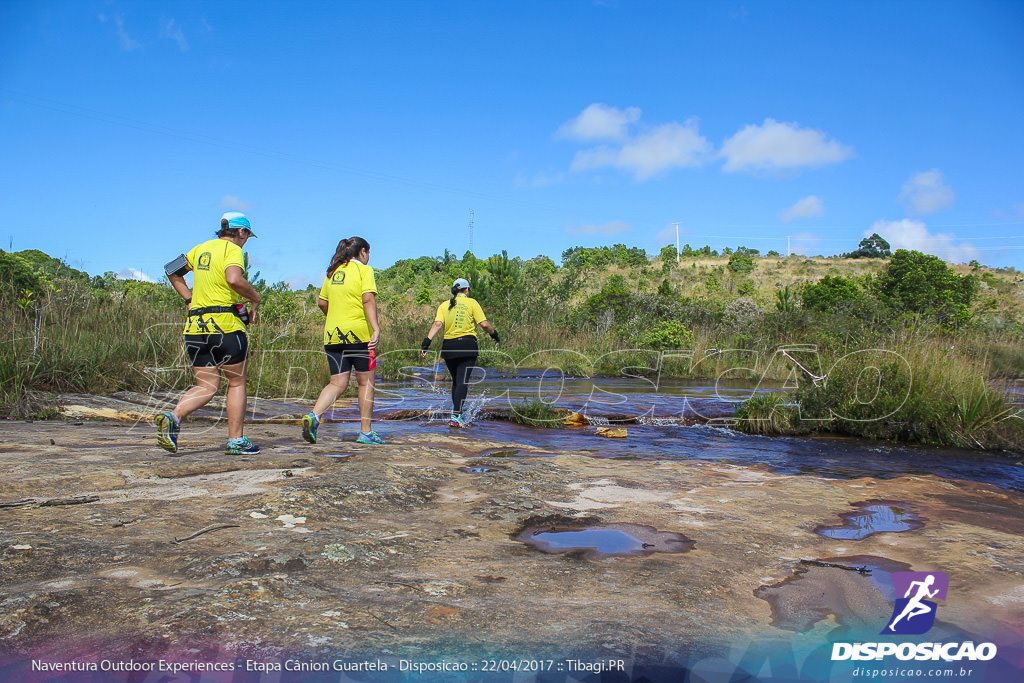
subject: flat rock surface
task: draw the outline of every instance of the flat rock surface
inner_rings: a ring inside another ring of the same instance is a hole
[[[882,630],[893,606],[878,578],[844,568],[871,563],[888,571],[942,571],[950,576],[949,598],[938,609],[942,631],[1004,642],[1007,654],[1024,643],[1024,496],[993,487],[926,476],[840,480],[704,462],[605,460],[579,455],[498,457],[517,444],[478,442],[471,429],[444,435],[429,432],[377,447],[339,440],[306,445],[293,424],[259,423],[246,428],[263,453],[245,458],[222,454],[226,426],[194,420],[182,428],[182,452],[173,457],[157,447],[151,426],[95,421],[2,422],[0,433],[0,653],[8,662],[19,658],[160,657],[189,652],[197,658],[246,657],[266,661],[297,654],[307,657],[462,659],[533,657],[593,661],[616,659],[651,667],[693,667],[695,662],[740,661],[756,648],[782,648],[799,659],[830,641]],[[532,524],[636,526],[693,540],[690,550],[618,556],[579,552],[548,553],[515,538]],[[915,530],[836,541],[813,532],[870,500],[898,501],[925,522]]]

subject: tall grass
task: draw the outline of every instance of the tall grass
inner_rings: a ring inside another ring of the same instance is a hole
[[[829,272],[878,272],[882,262],[844,262],[831,259],[760,259],[754,273],[739,275],[722,269],[725,259],[706,259],[668,268],[672,296],[652,295],[664,277],[655,270],[615,268],[585,277],[573,295],[556,301],[545,288],[534,292],[516,306],[496,305],[487,312],[503,339],[498,348],[480,334],[480,365],[501,368],[556,368],[569,375],[655,375],[775,383],[797,379],[799,412],[794,423],[789,407],[762,396],[739,415],[753,430],[775,433],[806,428],[870,437],[987,448],[1020,448],[1024,441],[1024,420],[989,382],[992,378],[1024,376],[1020,295],[1007,284],[999,313],[975,325],[949,331],[919,317],[884,317],[875,309],[828,315],[799,308],[777,309],[775,292],[785,284],[795,288]],[[8,416],[38,415],[53,407],[37,399],[38,392],[180,391],[192,382],[180,339],[185,307],[174,293],[158,287],[99,290],[79,281],[53,280],[45,292],[28,298],[0,284],[0,403]],[[321,347],[323,316],[316,306],[316,291],[283,292],[265,300],[264,316],[250,328],[249,392],[263,396],[313,399],[329,378]],[[379,308],[382,331],[378,371],[384,380],[400,379],[403,367],[424,365],[418,350],[441,300],[415,304],[415,284],[406,293],[382,291]],[[607,276],[618,274],[629,282],[649,282],[648,292],[638,291],[619,318],[581,318],[582,303],[600,292]],[[662,355],[675,349],[642,349],[651,329],[663,321],[677,323],[690,333],[676,357]],[[814,351],[800,357],[810,373],[829,375],[819,386],[777,350],[796,344]],[[753,282],[753,305],[738,306],[734,292],[742,282]],[[707,275],[717,273],[720,291],[707,291]],[[548,285],[556,289],[567,275],[559,272]]]

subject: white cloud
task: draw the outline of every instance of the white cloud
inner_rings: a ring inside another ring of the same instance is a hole
[[[179,48],[183,53],[189,49],[189,45],[180,26],[177,25],[175,19],[171,18],[161,20],[161,30],[160,37],[175,40],[178,44]]]
[[[823,205],[820,199],[817,196],[811,195],[801,199],[795,204],[782,212],[781,217],[783,222],[788,223],[794,220],[801,220],[823,215],[825,213]]]
[[[128,267],[121,270],[117,271],[116,276],[118,279],[125,280],[138,280],[146,282],[157,282],[155,280],[140,270],[132,267]]]
[[[712,154],[712,146],[698,131],[697,119],[689,119],[685,124],[671,123],[658,126],[629,140],[619,148],[603,147],[578,152],[570,168],[575,171],[607,167],[618,168],[632,172],[637,180],[645,180],[672,168],[701,166]]]
[[[619,220],[615,220],[600,225],[584,224],[576,228],[568,228],[566,232],[581,234],[604,235],[616,235],[630,230],[631,226],[626,222]]]
[[[930,234],[924,222],[913,219],[904,219],[899,221],[878,221],[868,230],[863,233],[865,238],[876,232],[890,243],[892,252],[898,249],[914,250],[938,256],[949,263],[965,263],[979,258],[979,251],[975,246],[967,242],[954,243],[954,237],[949,234]]]
[[[244,200],[234,195],[225,195],[218,203],[219,207],[229,211],[239,211],[243,212],[251,210],[252,206],[252,202]]]
[[[898,199],[906,205],[907,212],[912,215],[919,215],[933,213],[951,207],[954,202],[955,196],[951,188],[944,184],[942,174],[937,168],[929,171],[916,173],[905,183]]]
[[[821,166],[840,162],[853,156],[853,149],[827,137],[824,132],[807,128],[800,128],[798,124],[780,123],[768,117],[762,126],[748,125],[724,142],[720,155],[726,159],[724,169],[729,172],[743,170],[774,170]]]
[[[636,107],[630,107],[624,110],[608,106],[602,103],[595,103],[590,105],[578,116],[562,125],[555,133],[555,137],[573,139],[583,141],[608,140],[620,141],[626,139],[628,135],[627,129],[629,125],[639,120],[642,111]]]
[[[137,41],[128,35],[124,27],[124,23],[123,16],[119,15],[113,15],[113,20],[116,27],[116,33],[122,49],[128,51],[132,51],[142,46],[141,43]],[[108,19],[107,15],[101,14],[97,16],[102,23],[106,23]]]

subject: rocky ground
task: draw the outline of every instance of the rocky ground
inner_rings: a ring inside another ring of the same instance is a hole
[[[939,611],[942,632],[1004,641],[1008,657],[1024,640],[1024,496],[990,486],[925,477],[846,480],[791,476],[709,462],[604,460],[572,454],[536,458],[517,444],[480,442],[469,429],[444,436],[429,432],[380,447],[332,440],[313,446],[300,441],[295,425],[264,421],[246,428],[263,453],[250,457],[223,456],[224,425],[197,421],[185,425],[182,451],[174,458],[156,446],[151,424],[134,424],[123,405],[106,414],[86,400],[64,421],[0,423],[0,654],[4,659],[118,657],[244,657],[266,662],[290,656],[473,660],[532,657],[593,662],[616,660],[667,670],[726,660],[762,669],[758,648],[806,658],[828,640],[881,630],[893,608],[877,578],[889,571],[943,571],[950,576],[949,596]],[[633,556],[544,552],[526,541],[543,530],[614,527],[655,540]],[[821,526],[838,526],[865,501],[888,501],[924,520],[919,528],[839,541],[814,532]],[[694,542],[662,542],[664,531]],[[876,579],[849,569],[874,566]]]

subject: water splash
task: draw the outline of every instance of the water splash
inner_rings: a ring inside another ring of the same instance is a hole
[[[487,402],[487,391],[485,391],[475,398],[467,398],[463,405],[463,420],[467,423],[472,423],[484,408]]]

